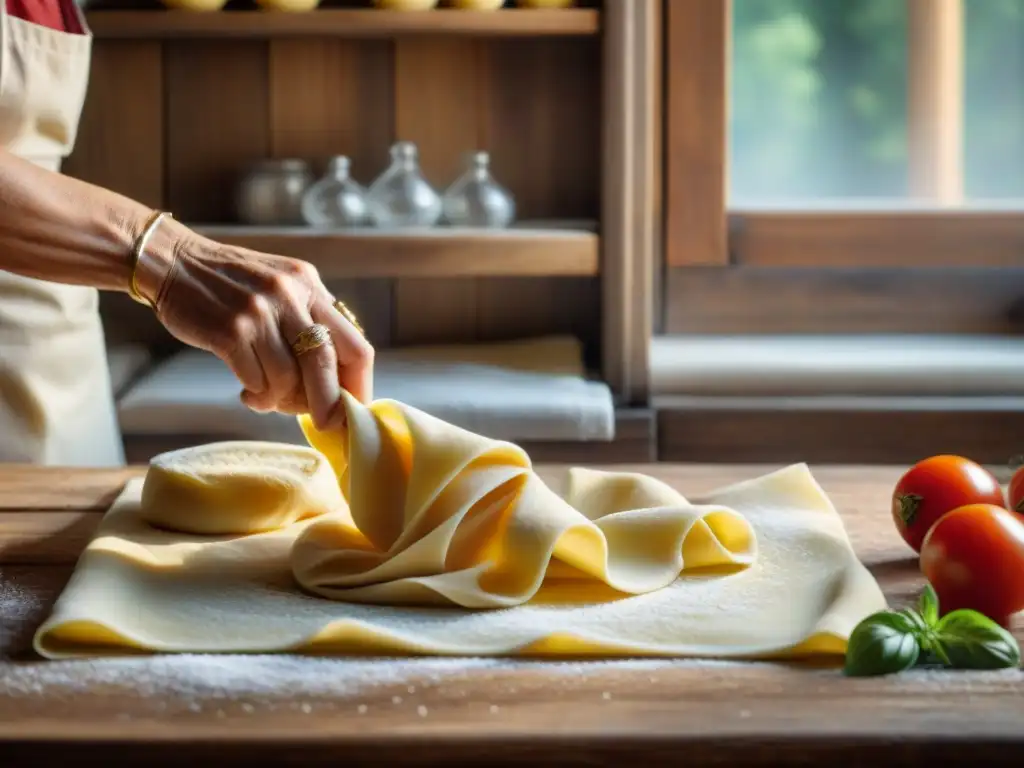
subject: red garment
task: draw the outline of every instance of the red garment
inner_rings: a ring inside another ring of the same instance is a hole
[[[75,7],[75,0],[5,0],[7,9],[10,15],[38,25],[73,34],[85,34]]]

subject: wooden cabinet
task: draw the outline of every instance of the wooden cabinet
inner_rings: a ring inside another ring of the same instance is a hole
[[[158,9],[92,10],[87,16],[96,38],[90,93],[76,147],[65,171],[165,209],[219,239],[313,261],[336,292],[354,304],[376,346],[503,339],[550,333],[572,333],[584,340],[591,364],[600,371],[624,404],[645,405],[652,267],[656,233],[661,2],[654,0],[611,1],[564,10],[386,12],[369,8],[368,2],[293,14],[241,9],[214,13],[186,13]],[[387,166],[389,145],[398,139],[415,141],[426,176],[439,191],[455,180],[467,151],[489,150],[495,175],[516,197],[520,228],[498,233],[441,230],[424,237],[382,233],[323,235],[306,231],[239,228],[233,214],[233,186],[250,161],[299,156],[321,170],[331,155],[348,154],[356,178],[366,185]],[[160,341],[162,332],[141,309],[118,296],[105,298],[104,314],[112,339]]]

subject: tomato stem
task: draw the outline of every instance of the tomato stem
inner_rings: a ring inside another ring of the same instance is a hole
[[[899,516],[905,525],[910,526],[916,517],[920,507],[923,497],[917,494],[908,493],[900,496],[898,500],[899,504]]]

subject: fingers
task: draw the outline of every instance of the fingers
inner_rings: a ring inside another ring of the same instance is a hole
[[[291,415],[297,415],[306,414],[310,412],[305,393],[301,387],[284,399],[270,403],[267,398],[255,395],[247,391],[242,391],[240,398],[243,404],[250,409],[260,413],[276,412]]]
[[[312,349],[295,355],[301,374],[302,386],[310,414],[316,427],[321,430],[333,427],[335,418],[339,417],[341,390],[338,372],[338,359],[334,344],[329,340]],[[301,333],[314,325],[314,320],[309,311],[305,309],[295,309],[281,317],[281,329],[289,343],[294,343]]]
[[[276,323],[277,313],[268,310],[261,315],[269,319],[264,325],[253,347],[262,367],[267,383],[265,391],[261,393],[244,392],[242,398],[244,403],[254,410],[292,412],[298,407],[300,414],[308,410],[299,364],[293,352]],[[285,411],[283,406],[289,406],[293,410]]]
[[[344,424],[345,410],[340,401],[343,388],[363,403],[368,403],[373,397],[373,348],[358,329],[334,306],[334,299],[323,285],[315,269],[305,263],[277,257],[265,257],[254,264],[261,269],[272,267],[259,281],[250,284],[245,306],[226,335],[224,348],[232,351],[222,356],[244,386],[241,401],[253,410],[296,414],[309,413],[318,429],[327,429]],[[293,346],[300,335],[316,324],[322,324],[330,337],[314,348],[296,351]]]
[[[334,300],[327,290],[318,291],[311,313],[315,320],[327,326],[331,333],[336,353],[340,386],[350,393],[362,403],[369,403],[373,396],[373,373],[374,351],[372,346],[361,332],[354,327],[333,305]]]
[[[255,324],[245,317],[236,322],[236,342],[231,353],[221,357],[238,379],[247,392],[258,402],[264,397],[268,387],[268,382],[258,355],[253,345],[253,339],[257,332]]]

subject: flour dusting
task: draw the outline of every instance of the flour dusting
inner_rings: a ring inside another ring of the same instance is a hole
[[[16,700],[24,716],[60,717],[80,710],[84,699],[95,716],[127,720],[149,717],[240,718],[268,712],[285,713],[299,718],[326,710],[353,717],[373,717],[375,713],[399,712],[420,718],[433,718],[444,702],[455,702],[497,716],[519,691],[528,696],[594,688],[593,696],[610,703],[614,694],[610,686],[634,686],[639,678],[648,689],[670,681],[676,672],[703,670],[710,675],[755,666],[728,660],[654,659],[575,661],[547,661],[500,658],[338,658],[289,655],[187,654],[51,661],[30,654],[32,636],[64,581],[27,579],[13,571],[0,573],[0,698]]]
[[[483,658],[385,659],[362,660],[281,655],[271,656],[231,655],[173,655],[152,657],[57,661],[34,661],[0,665],[0,696],[49,702],[70,701],[83,695],[139,700],[194,712],[217,713],[230,706],[242,713],[252,713],[257,706],[293,706],[300,712],[310,712],[315,703],[357,698],[379,690],[427,693],[444,686],[448,695],[458,699],[462,687],[491,682],[506,693],[512,693],[518,686],[502,686],[524,673],[540,675],[544,686],[586,684],[588,677],[621,671],[633,674],[661,669],[723,666],[735,667],[738,663],[689,660],[643,660],[564,662],[521,661]],[[405,697],[395,693],[384,698],[393,706],[404,705]],[[357,712],[366,713],[365,705],[359,704]]]
[[[4,578],[4,574],[0,571],[0,658],[4,658],[25,632],[25,627],[42,614],[44,608],[42,596],[37,592],[19,584],[14,580]]]
[[[394,660],[372,661],[285,656],[205,655],[176,655],[139,658],[29,662],[13,665],[0,673],[0,696],[30,696],[45,693],[48,698],[78,695],[99,690],[115,695],[130,693],[140,698],[174,696],[192,699],[193,704],[200,700],[226,701],[247,698],[292,700],[298,697],[344,697],[379,687],[406,684],[410,678],[435,683],[444,678],[456,678],[470,670],[477,670],[498,662],[485,660]]]

